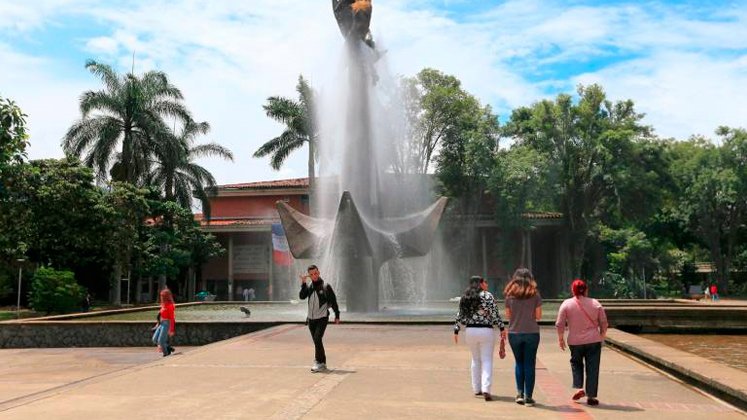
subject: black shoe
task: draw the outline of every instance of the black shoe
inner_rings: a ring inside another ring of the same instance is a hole
[[[168,350],[169,354],[175,353],[175,348],[170,346],[169,345]]]
[[[595,398],[590,397],[588,398],[587,399],[587,404],[590,406],[598,406],[599,404],[599,400]]]
[[[523,394],[517,394],[516,398],[515,396],[515,401],[516,403],[521,405],[525,404],[525,400]]]
[[[525,400],[524,405],[528,407],[533,407],[535,404],[535,400],[532,399],[534,398],[528,397]]]
[[[484,398],[486,402],[493,401],[491,394],[488,392],[484,392],[486,393],[483,393]]]
[[[476,392],[474,395],[477,397],[483,396],[483,393],[481,392]]]

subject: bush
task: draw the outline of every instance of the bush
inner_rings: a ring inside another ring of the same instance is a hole
[[[68,271],[60,271],[50,268],[40,268],[34,275],[29,296],[29,303],[33,310],[37,312],[52,313],[64,313],[73,312],[79,310],[81,302],[84,300],[86,292],[84,288],[77,283],[72,272]]]

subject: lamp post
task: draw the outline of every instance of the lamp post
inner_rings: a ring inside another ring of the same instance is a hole
[[[22,258],[20,258],[16,260],[19,264],[18,283],[17,305],[17,319],[20,319],[20,308],[21,297],[22,275],[22,263],[26,260]]]

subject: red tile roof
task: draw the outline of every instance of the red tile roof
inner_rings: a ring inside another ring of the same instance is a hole
[[[215,187],[219,190],[244,190],[267,189],[299,188],[309,188],[309,182],[308,178],[295,178],[293,179],[289,179],[243,183],[220,185]]]
[[[204,219],[203,214],[195,214],[195,220],[199,222],[201,227],[211,227],[234,226],[250,226],[269,225],[280,222],[280,218],[211,218],[209,222]]]

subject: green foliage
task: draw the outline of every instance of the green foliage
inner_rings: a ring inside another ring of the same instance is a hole
[[[209,192],[215,187],[216,182],[211,172],[194,162],[197,158],[205,156],[214,156],[233,161],[233,155],[228,149],[216,143],[211,143],[195,145],[195,140],[198,136],[207,134],[211,128],[207,122],[197,123],[191,121],[186,123],[178,135],[169,135],[167,140],[156,143],[156,154],[158,161],[152,173],[148,175],[148,184],[156,186],[165,193],[165,200],[170,201],[175,201],[185,208],[191,208],[193,195],[200,199],[206,218],[209,218],[210,212],[208,197]]]
[[[50,268],[42,267],[36,271],[32,280],[31,291],[29,295],[29,302],[34,311],[48,313],[66,313],[73,312],[80,309],[80,305],[85,296],[86,290],[76,282],[74,275],[71,271],[60,271]]]
[[[90,169],[84,167],[75,159],[69,158],[60,160],[40,160],[16,166],[9,177],[8,193],[3,200],[3,210],[0,214],[0,249],[6,260],[26,255],[33,261],[73,270],[88,264],[99,264],[108,260],[104,239],[107,234],[106,221],[96,207],[105,192],[93,186],[93,175]]]
[[[69,128],[63,140],[63,147],[66,153],[83,158],[85,165],[93,168],[99,181],[107,180],[110,174],[114,181],[125,181],[141,186],[150,169],[152,160],[160,143],[169,141],[171,133],[165,119],[174,119],[185,124],[192,121],[191,115],[184,105],[181,91],[171,84],[166,74],[159,71],[150,71],[139,77],[131,73],[124,75],[117,74],[110,66],[90,60],[85,65],[92,74],[99,77],[105,88],[98,91],[86,91],[81,95],[80,106],[82,117]]]
[[[550,187],[542,190],[554,192],[546,201],[553,203],[556,210],[564,213],[574,275],[581,275],[583,262],[588,258],[587,249],[591,231],[609,214],[621,214],[627,197],[620,194],[625,191],[636,192],[635,188],[627,187],[633,177],[627,172],[646,173],[643,169],[632,169],[630,165],[640,165],[639,159],[635,159],[633,153],[636,149],[636,143],[650,136],[650,128],[641,124],[642,115],[636,112],[632,101],[609,102],[603,89],[597,85],[578,87],[578,101],[574,101],[570,95],[560,94],[555,101],[545,100],[531,106],[514,110],[510,120],[503,131],[504,135],[514,140],[514,144],[531,148],[543,156],[548,165],[545,170],[549,177],[546,181]]]
[[[308,176],[312,184],[315,173],[315,163],[318,158],[318,147],[319,129],[315,123],[316,101],[316,94],[301,74],[296,89],[298,93],[298,100],[274,96],[267,98],[267,102],[263,107],[267,116],[283,124],[285,129],[281,134],[265,143],[254,153],[254,157],[271,156],[270,164],[273,169],[279,170],[289,155],[307,143],[309,147],[308,168]]]
[[[0,302],[4,301],[7,298],[12,295],[15,289],[15,279],[12,273],[8,270],[3,269],[0,266]]]
[[[22,111],[13,101],[0,97],[0,181],[2,181],[2,177],[7,166],[11,164],[20,164],[26,156],[25,150],[28,145],[28,135],[26,131],[26,115]],[[2,187],[2,182],[0,182],[0,187]]]

